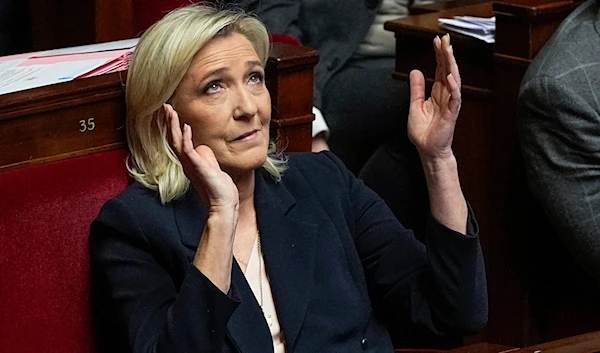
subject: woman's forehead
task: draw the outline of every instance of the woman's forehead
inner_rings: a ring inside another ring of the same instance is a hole
[[[191,67],[198,69],[202,67],[221,66],[221,65],[234,64],[239,65],[240,63],[253,62],[261,62],[259,57],[251,42],[244,36],[238,33],[232,33],[222,36],[218,36],[214,38],[199,50],[193,58]]]

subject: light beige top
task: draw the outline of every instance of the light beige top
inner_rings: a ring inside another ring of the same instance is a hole
[[[285,353],[285,344],[276,312],[270,285],[266,271],[262,254],[259,254],[257,237],[254,242],[253,248],[244,274],[259,304],[261,303],[261,292],[259,282],[259,278],[262,280],[262,306],[263,312],[271,333],[274,349],[274,353]],[[259,277],[259,261],[261,265],[260,267],[261,273]]]
[[[407,16],[409,12],[408,8],[409,0],[382,0],[375,17],[374,21],[365,37],[362,41],[356,53],[365,56],[395,56],[395,38],[393,32],[387,31],[383,28],[385,22]],[[433,0],[414,0],[414,4],[422,4],[435,2]]]

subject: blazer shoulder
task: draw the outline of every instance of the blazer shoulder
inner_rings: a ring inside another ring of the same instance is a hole
[[[164,212],[172,206],[170,204],[162,205],[158,192],[147,188],[138,182],[134,182],[118,195],[108,201],[104,204],[94,222],[95,223],[103,224],[118,228],[128,228],[132,226],[140,220],[151,220],[160,222],[160,219],[166,217],[172,212]],[[141,227],[142,223],[137,225]]]
[[[310,182],[326,182],[335,180],[339,183],[345,176],[349,172],[341,160],[331,152],[327,151],[316,153],[305,152],[297,153],[293,153],[289,154],[288,164],[289,168],[286,172],[290,174],[290,177],[296,177],[302,174],[302,177]]]

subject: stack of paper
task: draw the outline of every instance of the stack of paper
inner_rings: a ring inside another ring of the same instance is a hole
[[[4,57],[0,57],[0,94],[9,93],[82,78],[124,70],[128,68],[129,61],[138,39],[134,39],[61,49]]]
[[[486,18],[467,16],[456,16],[452,19],[444,18],[439,18],[438,21],[442,27],[455,32],[482,40],[488,43],[494,43],[495,41],[494,37],[495,27],[495,17]]]

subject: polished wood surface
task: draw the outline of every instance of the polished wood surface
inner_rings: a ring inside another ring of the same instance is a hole
[[[477,343],[470,345],[446,351],[449,353],[505,353],[514,352],[520,349],[508,346],[496,344],[486,343]]]
[[[566,338],[523,348],[515,348],[501,345],[486,343],[478,343],[446,351],[449,353],[596,353],[600,352],[600,331],[589,333]]]
[[[266,83],[271,95],[272,105],[271,136],[276,139],[279,149],[290,151],[310,151],[312,142],[312,122],[315,117],[312,113],[313,87],[313,78],[312,71],[318,60],[318,52],[308,48],[278,43],[274,43],[266,71]]]
[[[0,101],[0,151],[0,171],[22,168],[32,165],[125,147],[125,108],[124,89],[126,82],[126,72],[120,72],[2,95]],[[272,135],[279,135],[280,147],[289,151],[309,151],[311,146],[312,104],[312,70],[318,59],[316,51],[283,43],[274,43],[266,71],[266,81],[272,96]]]
[[[425,73],[428,83],[433,82],[435,64],[431,43],[434,36],[444,34],[445,30],[439,27],[437,18],[464,15],[485,17],[496,16],[496,43],[492,45],[467,36],[451,34],[453,46],[463,81],[463,102],[453,147],[459,163],[459,172],[466,197],[470,200],[479,220],[488,274],[490,309],[488,329],[482,336],[489,342],[521,347],[582,332],[582,328],[572,324],[560,326],[560,321],[550,331],[550,324],[535,316],[532,310],[531,281],[535,280],[530,270],[528,232],[542,229],[528,228],[525,220],[513,216],[519,210],[523,211],[526,188],[522,173],[519,169],[515,116],[516,101],[521,80],[530,62],[561,22],[578,4],[572,1],[532,0],[509,0],[501,2],[477,4],[443,10],[387,22],[385,28],[396,33],[396,68],[393,76],[405,81],[411,69],[417,68]]]
[[[411,15],[416,15],[423,14],[445,10],[477,4],[482,3],[489,2],[489,0],[442,0],[440,1],[435,1],[430,3],[422,4],[416,4],[410,7],[409,10]]]
[[[131,0],[29,0],[28,16],[31,26],[31,34],[32,50],[36,51],[117,40],[135,37],[139,35],[134,29],[134,21],[133,4]]]
[[[600,331],[590,333],[576,336],[532,346],[513,351],[516,353],[596,353],[600,352]]]

